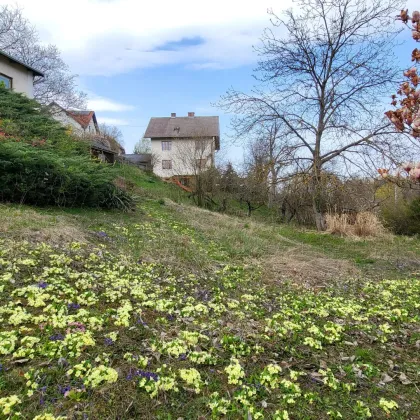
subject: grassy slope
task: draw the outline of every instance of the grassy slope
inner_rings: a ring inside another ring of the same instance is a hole
[[[381,240],[353,241],[284,226],[275,226],[200,210],[186,204],[188,200],[180,190],[128,167],[114,169],[133,183],[131,187],[140,197],[139,210],[132,214],[86,210],[39,209],[6,205],[0,206],[0,293],[1,341],[0,398],[17,394],[21,402],[13,407],[28,419],[45,412],[72,418],[108,419],[149,418],[173,419],[220,418],[226,410],[226,418],[286,418],[286,410],[291,419],[337,417],[339,411],[344,419],[366,418],[368,409],[375,418],[387,417],[381,399],[397,402],[399,409],[390,409],[390,418],[419,418],[419,339],[420,245],[418,240],[392,237]],[[235,383],[236,361],[241,365],[245,376]],[[32,397],[27,394],[33,383],[35,388]],[[233,374],[224,370],[231,364]]]

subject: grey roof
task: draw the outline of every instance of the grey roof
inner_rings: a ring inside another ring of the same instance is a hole
[[[124,154],[121,156],[125,159],[126,159],[132,163],[137,164],[142,164],[140,163],[146,164],[150,164],[151,162],[151,154]]]
[[[117,153],[110,148],[109,143],[108,143],[101,139],[94,139],[91,143],[91,148],[94,149],[106,152],[111,153],[116,155]]]
[[[5,57],[7,58],[11,61],[21,65],[28,69],[32,71],[34,75],[44,77],[44,74],[41,72],[28,65],[21,61],[0,50],[0,55]]]
[[[165,117],[151,118],[144,137],[149,138],[186,138],[209,137],[216,137],[216,149],[219,149],[220,131],[219,120],[219,116],[195,116],[193,117]]]

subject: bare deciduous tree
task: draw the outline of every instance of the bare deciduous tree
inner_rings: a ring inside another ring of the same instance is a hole
[[[135,145],[134,148],[134,154],[151,154],[152,152],[151,144],[151,140],[143,136]]]
[[[45,46],[40,44],[37,31],[23,15],[21,9],[8,6],[0,6],[0,50],[5,52],[28,65],[35,68],[44,74],[44,77],[36,76],[34,82],[34,96],[37,101],[44,105],[48,105],[54,101],[58,103],[65,108],[85,108],[86,104],[86,94],[77,90],[77,75],[72,74],[68,67],[62,59],[61,54],[57,47],[53,45],[49,45]]]
[[[119,153],[125,153],[123,146],[124,143],[123,139],[123,135],[121,131],[118,127],[103,123],[99,125],[100,136],[108,141],[112,150]]]
[[[266,167],[267,173],[267,181],[269,189],[268,203],[269,207],[273,207],[275,203],[278,188],[278,184],[282,181],[280,175],[283,168],[293,162],[294,158],[294,147],[291,147],[283,138],[282,125],[280,120],[272,120],[257,125],[249,133],[250,140],[248,146],[248,163],[258,162]]]
[[[269,187],[267,183],[267,177],[268,173],[266,165],[261,162],[257,161],[253,165],[249,165],[240,179],[237,191],[237,197],[239,201],[245,203],[247,207],[247,213],[248,217],[251,217],[253,211],[258,209],[267,204],[268,198]]]
[[[36,39],[36,31],[24,17],[20,9],[14,8],[7,5],[0,6],[0,49],[10,52],[13,56],[13,53],[20,43],[22,43],[24,39]]]
[[[294,9],[288,10],[283,18],[270,11],[273,28],[265,30],[262,37],[262,45],[257,49],[262,58],[258,67],[260,85],[249,94],[231,89],[221,99],[219,104],[223,109],[238,114],[232,123],[238,137],[245,135],[262,123],[277,121],[281,129],[278,135],[289,151],[289,162],[283,167],[281,175],[285,178],[301,173],[310,174],[313,212],[318,230],[326,229],[322,207],[322,173],[327,167],[330,172],[335,164],[342,171],[349,168],[372,168],[372,153],[391,159],[401,142],[391,137],[396,131],[383,116],[383,106],[379,99],[385,96],[399,75],[392,52],[395,45],[396,30],[394,26],[395,16],[401,7],[400,0],[297,0]],[[277,36],[276,29],[286,33],[282,36]]]
[[[183,140],[178,140],[175,145],[176,149],[174,156],[173,171],[176,176],[183,176],[188,175],[191,179],[191,187],[193,190],[193,197],[198,206],[202,207],[206,205],[208,184],[212,182],[212,177],[207,176],[207,171],[215,165],[212,161],[213,151],[213,139],[198,132],[191,139]]]

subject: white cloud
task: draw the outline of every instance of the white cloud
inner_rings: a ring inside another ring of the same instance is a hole
[[[126,126],[130,124],[129,122],[123,119],[108,117],[98,117],[98,123],[100,124],[104,123],[108,125],[122,126]]]
[[[263,28],[269,24],[266,10],[273,5],[273,0],[214,0],[210,2],[203,2],[187,0],[162,0],[153,2],[133,0],[74,0],[67,2],[52,0],[18,0],[28,18],[40,30],[42,41],[55,43],[63,52],[64,57],[74,71],[82,75],[111,75],[127,72],[133,69],[180,63],[196,69],[217,69],[237,66],[254,62],[256,57],[252,50],[252,44],[257,42]],[[201,37],[205,43],[170,51],[159,49],[162,45],[187,38]],[[285,0],[274,4],[276,8],[281,10],[290,5],[291,0]]]
[[[53,0],[17,0],[18,4],[24,8],[24,13],[40,32],[42,41],[54,43],[62,50],[64,58],[75,72],[81,75],[113,75],[128,72],[134,69],[145,68],[170,64],[183,64],[190,68],[198,70],[223,69],[253,63],[257,60],[257,55],[253,52],[252,45],[257,43],[263,29],[270,25],[266,10],[272,7],[278,13],[291,6],[293,0],[214,0],[210,2],[185,0],[166,0],[150,1],[128,0],[73,0],[69,2]],[[173,50],[165,50],[159,47],[188,38],[193,39],[198,37],[202,38],[204,43]],[[412,10],[419,0],[408,0],[408,7]],[[14,0],[0,0],[0,3],[9,2],[14,4]]]
[[[107,98],[99,97],[94,97],[88,100],[88,109],[92,109],[96,112],[104,111],[113,112],[120,112],[129,111],[134,109],[134,107],[129,105],[119,103]]]

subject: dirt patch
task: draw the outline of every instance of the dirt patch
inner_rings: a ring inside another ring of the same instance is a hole
[[[281,282],[290,280],[302,286],[308,287],[324,287],[331,283],[331,280],[336,280],[360,277],[361,272],[355,265],[348,261],[328,258],[323,255],[314,253],[309,250],[305,247],[293,248],[284,252],[269,256],[260,263],[264,272],[266,278],[276,282]]]

